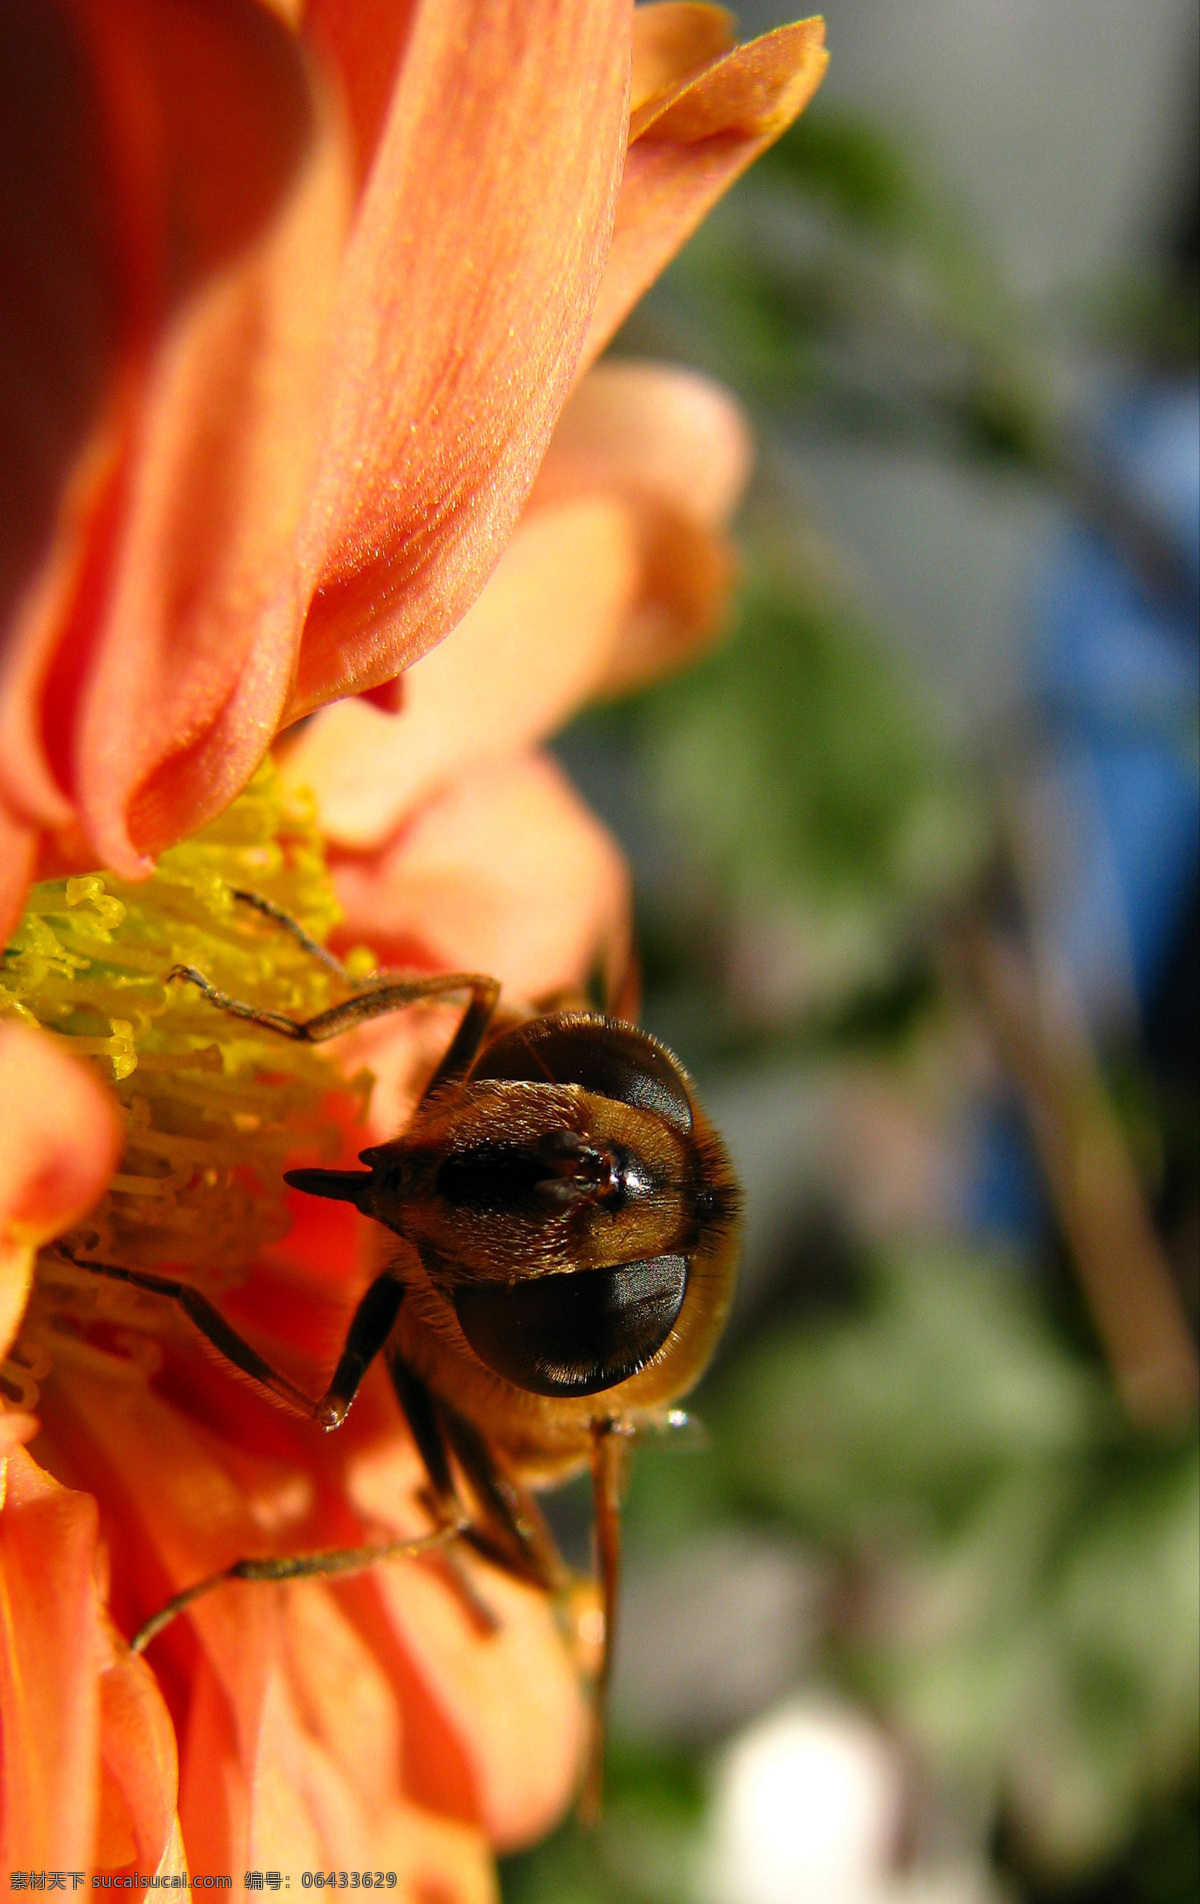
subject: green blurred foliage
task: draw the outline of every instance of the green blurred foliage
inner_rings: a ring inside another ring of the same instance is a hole
[[[696,1904],[697,1851],[703,1828],[704,1782],[694,1759],[683,1753],[632,1747],[615,1740],[607,1762],[605,1814],[597,1829],[586,1830],[570,1820],[537,1852],[509,1860],[504,1869],[504,1904]]]
[[[912,942],[915,924],[962,888],[981,860],[987,829],[976,790],[936,738],[928,711],[857,617],[816,588],[765,565],[744,588],[734,634],[695,669],[643,697],[636,716],[636,744],[650,806],[676,847],[684,884],[716,893],[727,923],[772,913],[794,922],[804,941],[806,969],[801,1003],[808,1014],[842,1003],[859,988],[880,983]]]
[[[710,1418],[734,1499],[793,1524],[825,1551],[837,1553],[855,1604],[834,1639],[838,1662],[949,1783],[975,1787],[1006,1816],[1036,1865],[1068,1873],[1112,1854],[1150,1808],[1195,1772],[1200,1694],[1200,1471],[1195,1444],[1135,1439],[1120,1420],[1102,1373],[1060,1344],[1034,1286],[1021,1270],[946,1253],[905,1255],[883,1263],[868,1311],[820,1328],[804,1322],[743,1354]]]
[[[1057,402],[1036,333],[960,216],[893,142],[868,123],[839,116],[821,104],[804,116],[762,159],[733,198],[720,205],[633,319],[625,342],[684,355],[730,381],[761,415],[821,427],[929,439],[952,453],[998,458],[1040,474],[1054,472]]]
[[[1100,1370],[1061,1340],[1036,1285],[1016,1262],[943,1251],[898,1253],[879,1262],[866,1295],[848,1311],[767,1330],[709,1384],[700,1404],[713,1436],[705,1459],[642,1450],[625,1519],[634,1553],[666,1552],[710,1528],[762,1524],[789,1527],[833,1566],[821,1673],[862,1699],[907,1741],[927,1775],[970,1811],[1003,1821],[1009,1859],[1045,1897],[1144,1842],[1147,1888],[1135,1866],[1114,1898],[1181,1904],[1194,1894],[1195,1846],[1185,1827],[1197,1768],[1197,1708],[1200,1701],[1200,1468],[1195,1443],[1131,1436]],[[596,1835],[569,1824],[544,1848],[512,1863],[505,1882],[509,1904],[692,1904],[704,1826],[704,1781],[694,1756],[615,1739],[610,1756],[607,1819]]]

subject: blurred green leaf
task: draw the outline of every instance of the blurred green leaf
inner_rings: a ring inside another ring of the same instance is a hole
[[[983,836],[978,807],[884,653],[845,611],[799,592],[759,581],[746,592],[735,636],[692,673],[645,698],[637,713],[638,745],[651,797],[684,865],[719,885],[727,902],[747,915],[792,916],[804,945],[811,997],[826,1003],[885,977],[899,947],[911,941],[915,908],[927,909],[956,889],[976,866]]]
[[[572,1818],[549,1841],[532,1852],[506,1860],[501,1868],[504,1904],[694,1904],[693,1873],[697,1835],[703,1811],[703,1781],[697,1762],[682,1753],[634,1747],[618,1738],[611,1741],[607,1756],[604,1818],[595,1830],[583,1830]]]
[[[1100,1375],[1057,1341],[1032,1285],[1018,1272],[953,1254],[909,1254],[884,1264],[873,1301],[865,1315],[779,1336],[743,1359],[711,1413],[732,1486],[750,1507],[780,1512],[819,1545],[837,1550],[858,1586],[859,1610],[842,1635],[848,1669],[944,1778],[1004,1808],[1034,1864],[1066,1874],[1108,1857],[1133,1831],[1144,1812],[1194,1775],[1200,1741],[1200,1468],[1196,1448],[1136,1440],[1118,1419]]]
[[[877,235],[906,235],[921,227],[928,214],[926,194],[920,189],[912,167],[893,140],[872,124],[817,110],[804,115],[760,160],[756,176],[760,182],[777,176],[796,189],[825,199],[848,221]]]
[[[1000,458],[1045,481],[1065,482],[1055,385],[1039,329],[1010,294],[969,219],[903,144],[868,122],[843,115],[820,99],[757,165],[729,202],[718,207],[632,321],[620,347],[690,357],[758,403],[761,429],[811,427],[918,439],[956,456]]]
[[[954,1527],[987,1487],[1032,1464],[1046,1469],[1090,1450],[1112,1424],[1111,1408],[1098,1375],[1064,1354],[1047,1327],[1018,1268],[1003,1272],[957,1253],[910,1255],[885,1266],[869,1313],[820,1328],[796,1327],[747,1355],[723,1394],[724,1412],[714,1417],[714,1429],[748,1499],[781,1511],[822,1536],[847,1541],[872,1541],[891,1528],[919,1533]]]

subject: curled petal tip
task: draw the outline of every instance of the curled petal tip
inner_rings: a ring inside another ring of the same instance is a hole
[[[825,73],[824,20],[816,17],[768,33],[683,76],[667,90],[645,100],[631,117],[628,150],[612,245],[581,363],[592,363],[632,307],[718,199],[806,105]]]
[[[824,47],[824,20],[818,17],[779,28],[739,47],[664,94],[647,101],[631,118],[630,143],[644,137],[690,143],[722,134],[766,142],[778,136],[801,111],[823,76],[829,59]]]
[[[633,116],[650,100],[660,96],[731,49],[736,41],[736,25],[733,15],[723,7],[696,0],[659,0],[658,4],[638,6],[634,13],[632,75],[630,109]]]

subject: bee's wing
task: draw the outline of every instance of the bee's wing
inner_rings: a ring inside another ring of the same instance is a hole
[[[672,1452],[687,1453],[707,1452],[711,1445],[711,1436],[705,1424],[699,1417],[680,1407],[636,1410],[625,1418],[622,1425],[624,1432],[630,1435],[636,1444],[647,1443],[666,1443]]]

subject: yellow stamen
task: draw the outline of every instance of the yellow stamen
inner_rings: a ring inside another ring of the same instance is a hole
[[[164,853],[151,880],[133,885],[105,873],[39,884],[0,968],[0,1012],[43,1026],[101,1067],[125,1112],[125,1142],[119,1168],[99,1206],[73,1232],[88,1254],[127,1267],[181,1273],[209,1291],[239,1278],[260,1248],[283,1235],[288,1225],[282,1170],[298,1153],[336,1158],[341,1138],[331,1108],[330,1090],[353,1091],[364,1108],[370,1081],[365,1073],[347,1087],[326,1056],[220,1014],[189,985],[167,979],[174,965],[194,966],[230,995],[294,1017],[308,1017],[339,997],[339,980],[279,925],[234,897],[234,888],[258,893],[292,916],[319,942],[340,916],[311,811],[285,792],[268,765],[223,816],[189,841]],[[75,1312],[109,1308],[121,1291],[63,1263],[48,1251],[43,1282],[55,1285],[57,1308],[73,1288]],[[350,961],[356,974],[371,970],[371,954],[362,951]]]

